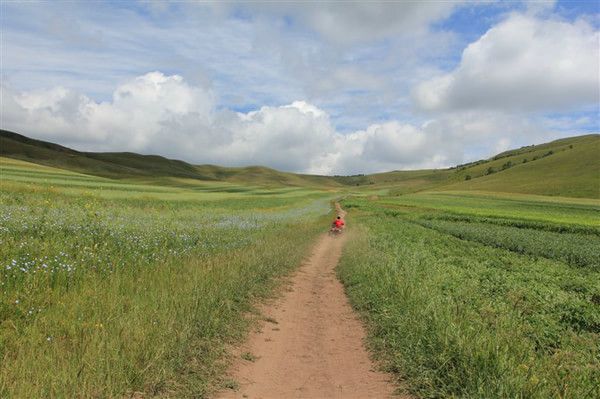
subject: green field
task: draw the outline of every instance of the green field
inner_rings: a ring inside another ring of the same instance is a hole
[[[330,194],[297,188],[270,190],[220,183],[183,182],[180,187],[102,178],[1,158],[2,189],[0,193],[1,220],[0,241],[0,397],[117,397],[138,392],[148,395],[165,395],[175,397],[202,396],[219,382],[225,345],[242,336],[249,323],[239,315],[250,310],[255,299],[269,294],[276,277],[285,274],[298,264],[315,236],[323,229],[324,217],[330,210]]]
[[[228,363],[227,347],[243,339],[253,321],[256,302],[272,294],[280,279],[299,265],[331,216],[331,200],[343,197],[342,206],[348,211],[349,239],[337,272],[352,303],[365,320],[373,353],[416,397],[497,398],[599,398],[600,362],[600,178],[599,135],[580,136],[511,151],[483,160],[442,170],[400,171],[368,175],[334,177],[298,175],[260,167],[234,168],[191,164],[155,156],[126,153],[86,153],[0,131],[0,397],[204,397],[225,384],[223,373]]]
[[[363,198],[349,198],[342,203],[353,215],[355,230],[339,267],[339,274],[355,307],[362,313],[370,329],[370,343],[389,369],[406,382],[413,393],[422,397],[489,397],[574,398],[599,397],[600,371],[600,200],[590,200],[487,193],[473,194],[443,193],[437,192],[367,200]]]

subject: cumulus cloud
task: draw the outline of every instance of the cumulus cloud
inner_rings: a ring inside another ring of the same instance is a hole
[[[51,141],[56,141],[82,149],[103,151],[110,150],[148,152],[182,158],[199,163],[207,162],[234,165],[264,164],[286,170],[303,171],[311,170],[315,158],[324,155],[334,140],[335,132],[325,112],[310,104],[300,101],[281,107],[263,107],[259,110],[247,113],[237,113],[226,110],[216,110],[213,92],[187,84],[179,75],[167,76],[159,72],[151,72],[121,85],[115,90],[111,101],[97,103],[87,97],[61,87],[48,90],[17,93],[3,86],[5,101],[2,107],[3,127]]]
[[[369,172],[419,166],[440,166],[448,159],[440,154],[447,150],[436,146],[434,141],[439,139],[439,133],[428,134],[419,127],[393,122],[372,125],[363,130],[346,135],[337,132],[325,111],[305,101],[298,101],[282,106],[265,106],[255,111],[244,113],[216,109],[214,94],[210,91],[189,84],[177,75],[167,76],[159,72],[152,72],[136,78],[117,87],[111,101],[95,102],[86,96],[61,87],[48,90],[17,93],[3,86],[5,100],[2,107],[3,127],[35,137],[68,145],[85,150],[108,151],[133,151],[145,153],[156,153],[197,163],[213,163],[231,165],[261,164],[290,171],[329,174]]]
[[[114,91],[111,101],[97,102],[84,95],[59,87],[48,90],[19,92],[3,86],[2,127],[38,138],[90,151],[129,151],[158,154],[195,163],[209,163],[232,166],[264,165],[287,171],[321,174],[344,174],[367,173],[401,169],[431,168],[449,166],[463,161],[465,156],[472,157],[469,151],[491,155],[494,151],[535,139],[542,142],[550,136],[537,125],[518,117],[492,111],[482,112],[475,111],[452,113],[419,125],[392,121],[372,124],[364,129],[345,134],[338,132],[325,111],[305,101],[297,101],[281,106],[264,106],[257,110],[244,113],[217,108],[214,92],[190,84],[178,75],[167,76],[160,72],[151,72],[119,85]]]
[[[62,87],[18,93],[13,93],[9,88],[3,87],[7,102],[2,111],[4,127],[26,132],[32,131],[40,136],[73,143],[84,142],[93,148],[103,149],[116,147],[121,145],[133,150],[140,150],[151,144],[154,135],[159,132],[158,128],[165,122],[192,115],[199,126],[210,124],[213,111],[213,97],[211,93],[200,88],[190,86],[179,76],[166,76],[159,72],[152,72],[121,85],[114,91],[112,101],[97,103],[86,96]]]
[[[337,142],[339,149],[334,170],[340,170],[347,174],[366,173],[403,169],[433,168],[445,166],[451,164],[453,160],[461,159],[462,151],[458,148],[451,149],[441,145],[443,138],[436,132],[428,132],[424,126],[418,126],[391,121],[386,123],[369,125],[365,130],[360,130],[347,135],[340,136]]]
[[[450,73],[428,80],[418,85],[413,92],[417,105],[426,110],[496,109],[504,110],[549,110],[597,104],[600,95],[599,52],[600,32],[585,21],[579,19],[573,23],[554,19],[543,20],[530,15],[513,14],[505,20],[492,28],[463,51],[460,65]]]

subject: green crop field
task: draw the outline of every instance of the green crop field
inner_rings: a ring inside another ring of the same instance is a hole
[[[342,203],[350,211],[355,228],[338,270],[352,302],[365,318],[370,332],[370,344],[389,369],[403,379],[414,394],[424,397],[473,397],[590,398],[599,396],[600,364],[600,200],[485,193],[435,192],[373,199],[349,198]]]
[[[218,182],[181,181],[179,187],[171,180],[168,186],[130,180],[111,180],[0,157],[1,190],[0,195],[0,397],[119,397],[142,392],[146,395],[203,396],[222,377],[224,345],[242,337],[249,321],[239,315],[250,310],[252,302],[270,292],[276,277],[284,275],[299,263],[313,239],[323,228],[323,217],[331,210],[327,193],[296,188],[269,190]]]

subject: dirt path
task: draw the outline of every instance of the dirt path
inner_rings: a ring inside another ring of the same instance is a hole
[[[260,331],[252,334],[239,353],[251,353],[250,360],[239,360],[230,371],[231,377],[241,385],[237,391],[230,390],[219,393],[216,398],[284,398],[390,398],[394,389],[386,374],[376,372],[363,345],[364,329],[348,303],[341,284],[336,278],[334,269],[341,254],[344,238],[323,235],[314,248],[312,254],[291,280],[290,289],[273,305],[264,310],[265,322]],[[344,216],[343,211],[338,207],[338,212]]]

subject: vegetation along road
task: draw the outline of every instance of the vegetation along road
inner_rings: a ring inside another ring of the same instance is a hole
[[[393,395],[429,398],[599,398],[600,394],[600,150],[600,135],[588,135],[507,151],[489,159],[440,170],[403,171],[357,176],[312,176],[291,174],[260,167],[224,168],[127,153],[84,153],[0,130],[0,398],[76,397],[105,398],[292,397],[384,397]],[[334,214],[330,205],[337,197],[350,219],[348,230],[340,237],[322,236]]]
[[[394,389],[389,376],[376,371],[363,345],[364,331],[348,302],[342,286],[336,278],[335,269],[345,241],[344,236],[336,237],[323,235],[313,249],[310,257],[304,262],[291,280],[283,297],[264,310],[264,320],[259,331],[254,333],[242,349],[242,355],[231,371],[233,380],[240,382],[239,391],[228,390],[222,393],[218,398],[384,398],[392,396]],[[338,205],[338,214],[345,214]]]

